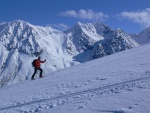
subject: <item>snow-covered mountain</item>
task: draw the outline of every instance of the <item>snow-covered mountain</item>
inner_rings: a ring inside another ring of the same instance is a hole
[[[99,34],[98,34],[96,29],[93,25],[92,23],[84,24],[83,24],[79,22],[71,28],[66,31],[63,32],[67,34],[70,36],[70,40],[72,40],[73,44],[78,52],[82,52],[87,50],[91,48],[92,45],[96,42],[100,40],[102,40],[105,38]]]
[[[56,30],[50,27],[44,27],[32,25],[30,23],[19,20],[11,22],[5,23],[0,23],[0,41],[1,51],[0,57],[1,61],[0,66],[0,80],[1,84],[5,85],[5,83],[10,84],[15,83],[19,81],[23,81],[31,78],[34,70],[31,64],[32,60],[39,55],[42,57],[42,60],[47,59],[46,63],[42,65],[44,71],[44,75],[47,76],[50,72],[62,69],[68,67],[76,65],[80,63],[105,56],[114,53],[134,47],[139,46],[129,35],[125,33],[121,30],[115,30],[103,24],[97,22],[84,24],[79,22],[69,29],[67,31],[63,32]]]
[[[70,56],[66,50],[66,36],[63,32],[56,30],[53,29],[49,27],[45,27],[35,26],[23,21],[18,20],[20,21],[15,21],[7,23],[1,23],[0,26],[0,36],[1,54],[0,56],[1,60],[0,71],[1,79],[6,78],[10,79],[9,80],[11,84],[18,81],[22,81],[26,79],[30,78],[33,72],[33,68],[31,65],[32,60],[37,56],[40,54],[43,60],[47,58],[47,63],[46,65],[45,63],[43,68],[45,72],[45,75],[49,72],[53,71],[74,65],[74,63],[71,56]]]
[[[149,27],[147,28],[146,28],[143,30],[138,34],[131,34],[131,37],[135,40],[140,44],[145,44],[150,42],[150,27]]]
[[[121,51],[135,47],[140,45],[136,42],[136,41],[131,38],[132,37],[120,29],[115,30],[106,25],[96,22],[84,24],[83,24],[79,22],[78,23],[68,30],[63,33],[66,33],[68,35],[70,40],[71,40],[68,46],[68,48],[70,48],[71,53],[77,54],[77,56],[75,56],[76,60],[81,62],[81,57],[83,62],[89,60],[95,59]]]
[[[137,47],[130,50],[123,51],[115,54],[104,57],[88,62],[82,64],[51,73],[49,73],[47,77],[41,79],[37,79],[33,81],[26,81],[4,87],[0,89],[0,113],[149,113],[150,109],[149,104],[150,106],[150,67],[150,51],[150,44],[148,44],[143,46]]]
[[[118,52],[128,49],[130,49],[139,45],[139,44],[132,39],[129,35],[125,33],[121,30],[116,30],[111,33],[113,34],[109,33],[109,36],[111,38],[108,38],[102,41],[98,41],[95,45],[93,53],[92,51],[91,59],[94,59],[102,57],[108,55]]]

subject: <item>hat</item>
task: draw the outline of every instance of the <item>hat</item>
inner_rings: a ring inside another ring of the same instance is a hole
[[[39,59],[42,57],[38,56],[38,60]]]

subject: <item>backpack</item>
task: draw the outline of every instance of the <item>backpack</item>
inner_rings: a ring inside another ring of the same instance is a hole
[[[32,64],[33,67],[35,67],[36,60],[37,59],[33,60],[31,64]]]

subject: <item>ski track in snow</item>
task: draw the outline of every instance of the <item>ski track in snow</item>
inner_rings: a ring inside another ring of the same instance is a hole
[[[86,90],[74,92],[75,93],[67,93],[63,95],[62,94],[58,96],[53,97],[45,99],[36,100],[29,102],[24,103],[20,102],[14,104],[16,105],[5,106],[4,108],[4,106],[0,108],[0,112],[2,112],[7,113],[8,111],[20,113],[31,113],[40,112],[43,110],[45,110],[53,108],[59,106],[61,106],[68,103],[77,102],[83,100],[83,101],[90,100],[93,98],[100,98],[103,96],[110,96],[111,94],[120,93],[124,91],[128,91],[141,90],[146,88],[150,88],[150,82],[149,84],[150,76],[145,76],[147,77],[142,77],[135,79],[127,81],[114,84],[112,84],[104,86],[94,88]],[[124,113],[124,111],[112,111],[115,113]],[[149,74],[149,72],[144,72],[147,74]],[[111,111],[106,111],[109,112],[113,112]],[[4,111],[6,110],[7,112]],[[37,104],[38,102],[38,106]],[[78,109],[80,109],[79,107]]]

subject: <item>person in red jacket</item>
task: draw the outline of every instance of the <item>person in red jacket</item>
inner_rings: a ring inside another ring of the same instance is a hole
[[[40,69],[40,76],[39,74],[40,78],[44,78],[43,77],[42,75],[43,71],[40,66],[41,66],[40,63],[44,63],[46,60],[46,59],[43,61],[40,60],[41,57],[39,55],[38,59],[36,59],[35,65],[34,72],[31,78],[31,80],[34,80],[34,77],[38,69],[39,71]]]

